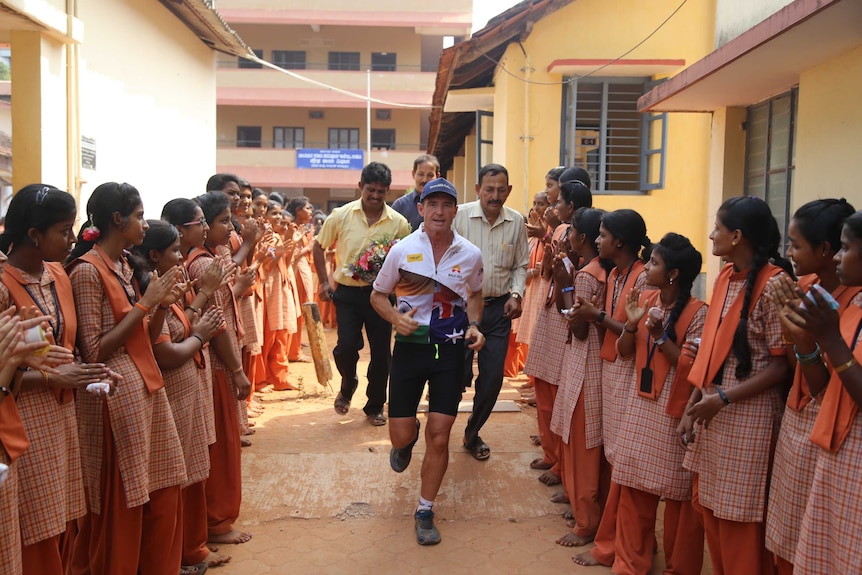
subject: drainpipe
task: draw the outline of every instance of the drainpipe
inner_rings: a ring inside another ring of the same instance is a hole
[[[66,0],[67,26],[67,35],[69,39],[66,44],[66,115],[67,147],[67,190],[75,199],[76,203],[80,205],[80,192],[82,181],[80,159],[80,112],[78,102],[79,73],[78,60],[78,45],[73,39],[72,18],[77,18],[77,0]]]
[[[525,81],[524,114],[524,121],[522,141],[523,141],[523,189],[524,197],[522,213],[527,214],[529,210],[531,193],[529,188],[530,182],[530,144],[533,139],[530,133],[531,128],[530,115],[530,100],[531,86],[530,82],[532,69],[529,56],[526,52],[522,44],[518,43],[525,57],[523,70]]]

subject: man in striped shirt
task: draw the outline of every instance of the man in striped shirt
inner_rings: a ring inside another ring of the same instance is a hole
[[[476,189],[478,200],[461,205],[455,217],[453,226],[457,233],[481,249],[484,262],[483,296],[485,305],[480,328],[486,339],[485,345],[478,354],[478,368],[473,409],[465,431],[464,446],[476,460],[486,460],[490,455],[490,447],[482,441],[479,432],[492,411],[502,386],[504,364],[507,353],[511,321],[521,315],[521,301],[525,288],[529,253],[524,216],[504,204],[511,191],[506,168],[498,164],[488,164],[480,169]],[[466,351],[464,387],[470,386],[473,379],[473,350]]]

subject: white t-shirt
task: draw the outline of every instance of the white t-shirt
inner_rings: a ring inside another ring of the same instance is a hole
[[[414,343],[454,344],[462,342],[467,328],[466,301],[469,293],[481,291],[483,278],[483,263],[481,250],[455,232],[453,242],[435,266],[432,246],[422,224],[419,229],[394,245],[391,249],[373,285],[375,290],[388,294],[394,291],[398,310],[403,313],[412,309],[417,309],[413,317],[420,325],[409,337],[396,334],[396,340]]]

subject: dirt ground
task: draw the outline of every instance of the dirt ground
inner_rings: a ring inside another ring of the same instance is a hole
[[[254,533],[251,541],[243,545],[225,546],[220,550],[233,556],[231,563],[210,571],[219,575],[296,574],[485,574],[610,574],[605,567],[580,567],[571,562],[573,550],[560,547],[553,541],[568,531],[561,516],[567,507],[548,500],[560,487],[548,487],[536,481],[540,472],[529,469],[529,461],[541,456],[541,448],[533,446],[528,436],[536,433],[536,409],[522,405],[517,387],[526,381],[525,377],[505,381],[498,412],[493,413],[481,435],[493,450],[489,461],[477,462],[460,446],[468,413],[460,413],[452,430],[449,468],[434,508],[443,542],[435,547],[422,547],[416,543],[412,515],[418,499],[420,466],[424,450],[424,437],[416,444],[412,465],[401,475],[390,470],[388,428],[368,425],[363,413],[365,377],[360,377],[360,386],[348,416],[337,416],[332,407],[334,396],[317,384],[312,363],[292,363],[291,382],[302,380],[303,391],[276,392],[259,395],[267,409],[256,421],[253,445],[243,450],[243,506],[238,528]],[[368,359],[366,347],[360,359],[359,374],[364,374]],[[659,552],[652,573],[662,573],[663,559]],[[330,350],[335,346],[335,331],[326,332]]]

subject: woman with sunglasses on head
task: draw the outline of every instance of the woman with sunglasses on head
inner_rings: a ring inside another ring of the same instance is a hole
[[[179,572],[181,533],[176,527],[180,511],[180,485],[187,479],[182,450],[159,368],[153,355],[149,328],[150,316],[173,298],[172,293],[182,275],[178,267],[151,281],[147,292],[142,295],[124,251],[143,241],[147,227],[140,193],[132,185],[109,182],[96,187],[87,203],[88,221],[83,225],[68,267],[78,320],[77,349],[88,362],[102,362],[125,378],[114,394],[104,399],[84,393],[76,396],[84,479],[90,512],[79,521],[70,572],[119,575],[162,574]]]
[[[804,510],[812,484],[818,447],[810,441],[811,431],[820,409],[820,402],[812,399],[805,374],[806,366],[796,359],[796,351],[812,338],[788,320],[786,315],[781,313],[782,326],[786,342],[800,342],[787,344],[787,358],[795,367],[793,383],[788,395],[775,451],[766,522],[766,547],[775,555],[778,572],[782,575],[793,573],[793,564]],[[843,286],[838,275],[835,257],[841,246],[840,239],[843,222],[855,212],[854,208],[843,199],[823,199],[809,202],[798,209],[789,223],[787,256],[795,266],[799,289],[807,293],[816,283],[826,289],[839,304],[839,315],[850,305],[860,291],[860,286]],[[782,310],[787,299],[794,299],[793,285],[788,278],[782,276],[773,286],[776,303]]]
[[[208,540],[214,544],[240,544],[251,540],[251,533],[238,531],[234,527],[239,515],[242,501],[242,481],[239,426],[237,400],[246,400],[250,391],[250,384],[241,364],[241,351],[239,343],[236,297],[234,293],[244,293],[251,283],[245,273],[238,276],[244,278],[245,284],[233,281],[221,285],[215,292],[210,302],[221,310],[225,319],[225,329],[213,337],[210,352],[216,441],[210,447],[210,476],[206,483],[206,499],[208,519]],[[230,201],[224,193],[210,192],[196,198],[209,227],[203,246],[192,248],[186,259],[187,272],[192,279],[201,279],[215,258],[229,263],[231,255],[228,245],[233,227],[231,223]]]

